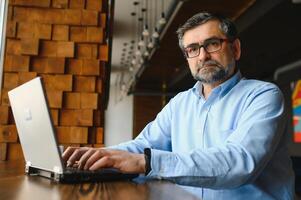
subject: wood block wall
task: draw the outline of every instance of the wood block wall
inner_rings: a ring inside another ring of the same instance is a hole
[[[18,140],[17,132],[11,110],[7,92],[21,84],[38,76],[43,77],[51,114],[59,143],[65,146],[71,145],[78,146],[103,146],[103,130],[104,112],[102,100],[104,98],[103,85],[106,71],[105,67],[108,61],[108,46],[106,42],[106,16],[108,1],[104,0],[10,0],[8,14],[3,82],[0,98],[0,160],[10,160],[23,159],[22,150]]]

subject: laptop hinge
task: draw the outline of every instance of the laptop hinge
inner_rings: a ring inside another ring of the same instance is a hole
[[[56,166],[54,166],[53,169],[54,174],[53,175],[53,179],[58,182],[59,182],[59,181],[61,177],[62,171],[60,167]]]
[[[60,167],[56,166],[53,167],[53,172],[55,173],[62,174],[62,171]]]
[[[60,167],[56,166],[53,167],[53,172],[41,169],[40,169],[33,167],[32,166],[31,162],[26,162],[25,169],[25,171],[28,175],[33,176],[41,176],[46,177],[52,179],[57,182],[59,182],[62,177],[62,171]]]
[[[25,173],[29,173],[30,168],[31,166],[31,162],[27,161],[25,167]]]

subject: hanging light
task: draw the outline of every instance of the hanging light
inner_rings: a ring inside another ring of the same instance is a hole
[[[158,23],[161,25],[162,25],[166,24],[166,20],[164,10],[164,0],[162,0],[161,3],[161,18],[160,18]]]
[[[136,56],[141,56],[141,54],[142,54],[139,46],[138,45],[137,51],[135,53]]]
[[[152,38],[150,38],[150,40],[147,46],[149,49],[155,48],[154,47],[154,43],[152,42]]]
[[[165,14],[163,11],[161,14],[161,18],[159,20],[159,24],[162,25],[166,24],[166,21]]]
[[[149,11],[148,0],[145,0],[145,8],[141,10],[143,11],[141,12],[144,12],[144,20],[145,24],[144,27],[142,34],[144,36],[148,37],[150,33],[149,34],[148,25],[148,13]]]
[[[144,59],[142,57],[139,59],[139,63],[142,65],[144,63]],[[140,65],[140,67],[141,67],[141,66]]]
[[[143,36],[148,37],[149,35],[148,27],[147,23],[144,27],[144,29],[142,33]]]
[[[131,62],[132,65],[136,65],[137,63],[135,56],[133,56],[133,58]]]
[[[138,26],[137,24],[138,29],[137,34],[137,38],[139,38],[139,36],[143,31],[143,11],[144,13],[146,9],[142,8],[140,13],[140,17],[138,19]],[[139,42],[138,41],[138,46],[143,47],[145,45],[143,35],[141,35],[141,38]]]
[[[136,66],[138,69],[142,67],[142,64],[137,64]]]
[[[138,42],[138,46],[142,47],[146,45],[145,44],[143,36],[141,36],[141,40]]]
[[[130,47],[130,51],[132,51],[134,49],[134,45],[133,43]]]
[[[156,26],[152,35],[152,37],[156,39],[159,38],[159,34],[157,28]]]
[[[121,86],[121,90],[125,91],[126,89],[126,84],[124,82]]]
[[[148,50],[146,50],[143,55],[145,56],[143,57],[148,57],[149,55],[149,54]]]

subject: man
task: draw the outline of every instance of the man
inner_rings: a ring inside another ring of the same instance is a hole
[[[146,173],[147,177],[167,179],[182,185],[191,186],[186,188],[203,199],[293,199],[294,189],[294,176],[286,145],[285,123],[283,98],[281,92],[275,85],[261,81],[243,79],[236,65],[241,53],[240,43],[235,26],[230,20],[206,12],[202,12],[192,17],[177,31],[180,45],[188,62],[192,75],[197,81],[194,87],[177,95],[166,105],[153,122],[149,123],[135,140],[105,149],[85,148],[68,148],[62,156],[68,165],[72,165],[77,161],[80,168],[94,170],[105,167],[114,167],[128,173]]]

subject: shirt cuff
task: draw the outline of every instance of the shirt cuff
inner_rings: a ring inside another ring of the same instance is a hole
[[[171,175],[174,170],[172,169],[177,159],[176,158],[175,153],[170,152],[161,150],[151,149],[151,163],[150,161],[151,166],[151,170],[148,174],[147,177],[158,178],[167,177]]]

